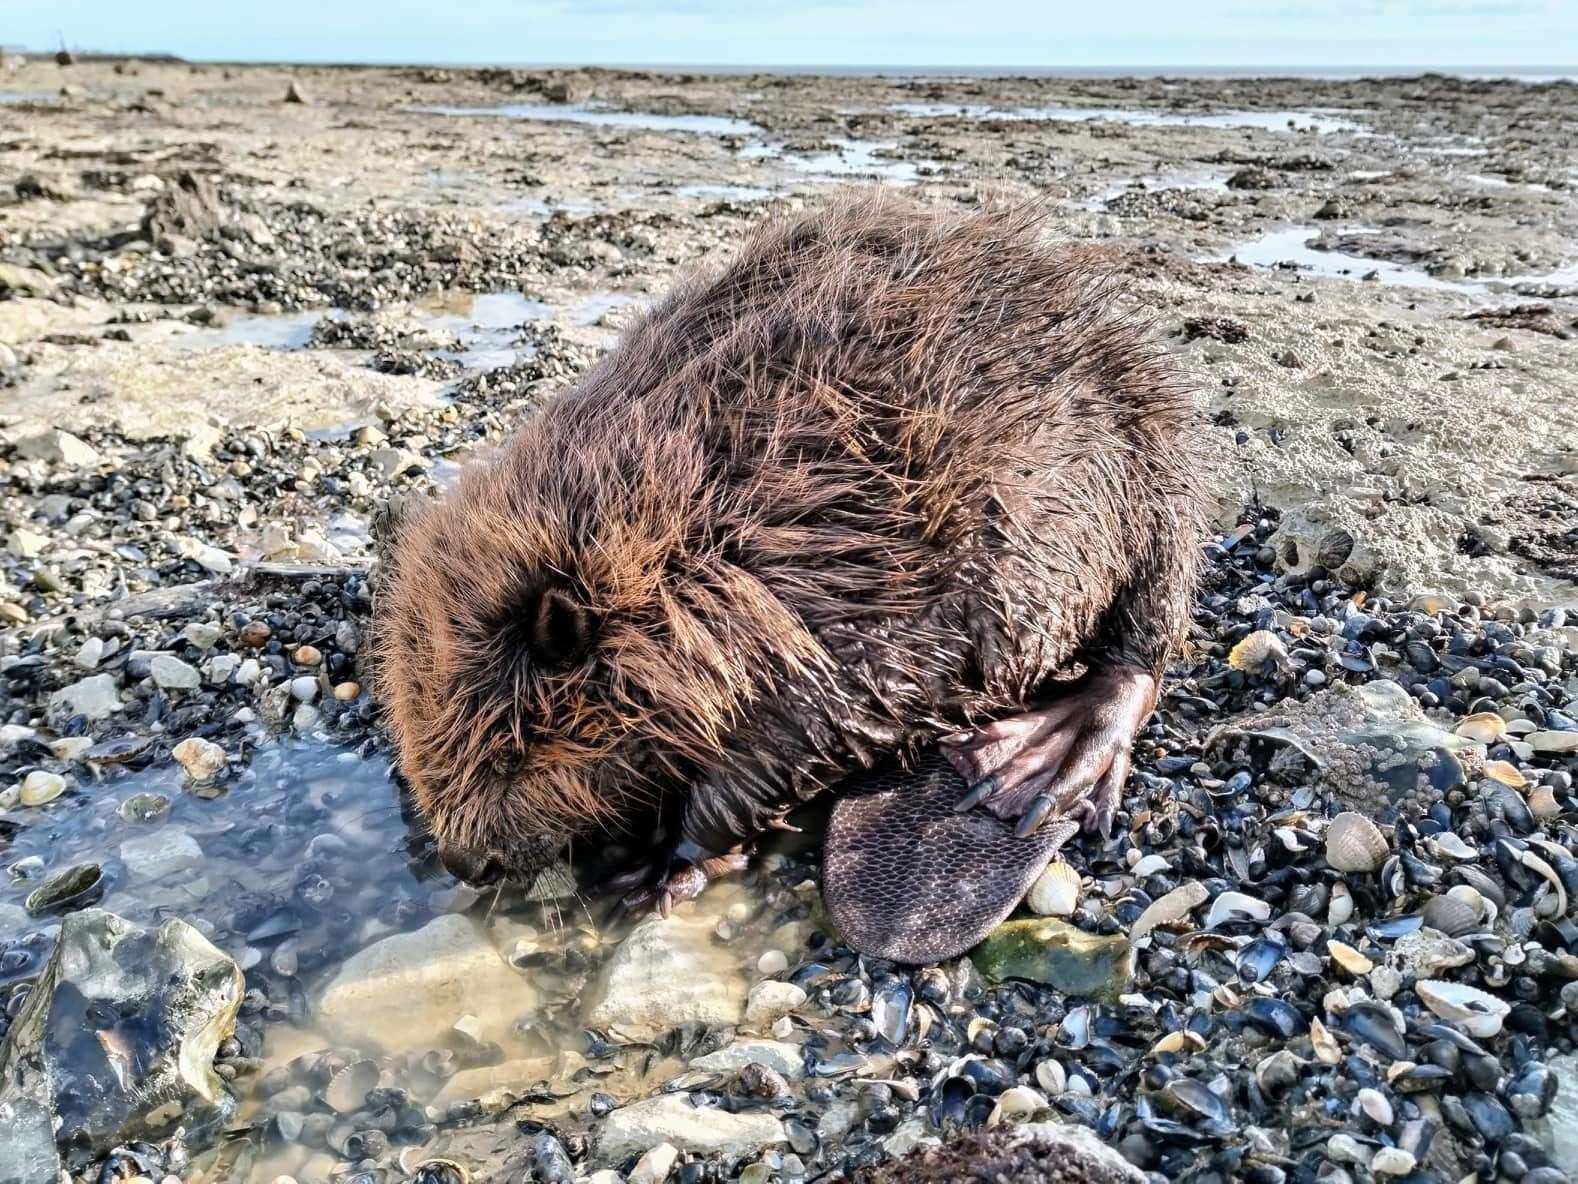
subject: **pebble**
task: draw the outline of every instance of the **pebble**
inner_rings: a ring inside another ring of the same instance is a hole
[[[157,654],[149,659],[148,666],[150,675],[157,686],[165,690],[196,690],[201,684],[201,674],[197,669],[184,661],[167,654]]]
[[[225,768],[226,754],[222,746],[200,737],[189,737],[173,747],[171,755],[182,767],[193,781],[205,782],[216,776]]]
[[[660,1184],[668,1179],[679,1156],[679,1149],[670,1143],[665,1142],[657,1145],[643,1154],[632,1170],[628,1179],[630,1184]]]
[[[805,1003],[808,997],[804,989],[791,983],[770,980],[757,983],[750,991],[746,1004],[745,1019],[748,1024],[759,1027],[770,1025],[778,1019],[794,1011]]]
[[[333,688],[333,695],[336,700],[342,702],[351,702],[358,698],[361,692],[361,687],[359,683],[354,681],[346,681],[336,684]]]
[[[1412,1153],[1399,1147],[1383,1147],[1370,1159],[1369,1168],[1374,1175],[1405,1176],[1412,1172],[1416,1164],[1416,1156]]]
[[[310,703],[317,699],[319,691],[319,684],[316,677],[304,675],[292,679],[289,684],[291,696],[300,703]]]
[[[123,706],[114,676],[107,674],[100,674],[87,677],[58,690],[51,695],[50,704],[52,710],[69,714],[80,714],[91,720],[103,719],[119,710]]]
[[[102,639],[95,637],[89,637],[81,645],[74,656],[73,660],[76,665],[87,670],[95,670],[105,654],[105,644]]]

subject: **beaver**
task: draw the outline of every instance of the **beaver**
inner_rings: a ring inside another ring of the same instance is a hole
[[[727,263],[682,282],[573,387],[530,416],[492,456],[467,465],[450,494],[404,517],[375,606],[376,678],[400,768],[449,868],[470,881],[531,874],[581,847],[641,835],[642,861],[607,884],[630,904],[663,912],[746,862],[751,842],[825,787],[841,785],[824,857],[843,887],[828,900],[847,939],[870,952],[921,962],[962,950],[1012,907],[1050,849],[1079,829],[1107,833],[1167,656],[1189,627],[1204,515],[1190,394],[1142,319],[1119,309],[1120,285],[1097,248],[1048,242],[1041,212],[1029,205],[931,206],[882,189],[838,195],[813,211],[768,216]],[[955,898],[944,920],[916,892]]]

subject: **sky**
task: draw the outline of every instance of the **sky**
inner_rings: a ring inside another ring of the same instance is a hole
[[[0,44],[40,51],[59,47],[120,52],[166,51],[195,60],[379,62],[888,66],[1064,67],[1127,66],[1570,66],[1578,63],[1578,0],[450,0],[280,0],[235,4],[219,0],[0,0]]]

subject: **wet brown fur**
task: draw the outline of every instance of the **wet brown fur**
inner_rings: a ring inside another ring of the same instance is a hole
[[[455,491],[404,525],[377,608],[377,678],[401,767],[432,830],[444,841],[503,854],[614,829],[661,805],[686,835],[712,850],[752,837],[771,817],[858,766],[907,752],[965,724],[1021,710],[1071,661],[1121,659],[1157,670],[1188,624],[1202,515],[1188,396],[1143,323],[1117,310],[1118,289],[1094,250],[1045,242],[1034,210],[930,208],[879,190],[841,196],[815,212],[770,218],[724,267],[681,284],[575,387],[526,422],[491,459],[467,466]]]

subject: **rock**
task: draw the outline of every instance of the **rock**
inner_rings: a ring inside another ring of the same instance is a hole
[[[205,622],[192,622],[185,626],[181,632],[181,638],[200,651],[205,651],[214,647],[225,632],[221,626]]]
[[[141,224],[142,235],[156,245],[172,240],[200,240],[216,235],[226,220],[226,211],[212,178],[206,173],[185,170],[169,182],[147,205]]]
[[[799,1045],[780,1041],[746,1039],[736,1041],[715,1052],[702,1056],[691,1062],[690,1068],[701,1071],[722,1073],[737,1072],[747,1064],[756,1063],[772,1069],[787,1078],[798,1078],[804,1075],[803,1051]]]
[[[156,686],[165,690],[196,690],[201,684],[201,673],[193,666],[171,655],[157,654],[149,659],[149,672]]]
[[[1548,755],[1578,753],[1578,731],[1551,731],[1543,730],[1529,733],[1524,739],[1532,747],[1535,752]]]
[[[604,1161],[618,1162],[666,1142],[681,1150],[737,1158],[787,1142],[781,1120],[761,1112],[728,1113],[714,1107],[699,1108],[690,1103],[688,1094],[665,1094],[612,1111],[605,1119],[597,1140],[597,1156]]]
[[[1389,957],[1401,972],[1415,979],[1429,979],[1439,976],[1446,970],[1462,966],[1474,961],[1474,951],[1467,945],[1432,928],[1424,927],[1396,939]]]
[[[89,637],[82,644],[73,657],[73,662],[82,669],[95,670],[102,659],[105,651],[105,642],[97,637]]]
[[[103,719],[119,710],[122,706],[114,677],[108,674],[101,674],[87,677],[54,692],[49,699],[51,712],[67,715],[83,715],[92,720]]]
[[[65,917],[53,954],[17,1018],[0,1055],[0,1112],[15,1122],[0,1141],[0,1179],[54,1179],[15,1170],[19,1160],[37,1165],[44,1154],[37,1123],[54,1112],[60,1118],[60,1152],[74,1168],[130,1140],[159,1141],[184,1126],[187,1145],[196,1150],[220,1131],[235,1111],[235,1101],[211,1066],[219,1044],[232,1033],[244,986],[240,969],[188,923],[171,919],[157,929],[143,929],[109,912],[88,909]]]
[[[230,574],[233,569],[233,559],[225,552],[215,547],[190,538],[175,539],[175,549],[182,557],[193,561],[206,570],[219,575]]]
[[[1552,1163],[1566,1169],[1578,1164],[1578,1054],[1552,1056],[1546,1064],[1557,1080],[1557,1092],[1546,1115],[1528,1123],[1529,1129],[1549,1153]]]
[[[786,1016],[805,1003],[808,996],[804,990],[795,984],[773,980],[768,980],[756,984],[749,992],[744,1018],[748,1024],[760,1027],[768,1026],[781,1017]]]
[[[37,459],[78,468],[94,466],[100,463],[100,456],[94,448],[78,437],[59,429],[51,429],[25,437],[16,442],[15,449],[18,456],[29,459]]]
[[[679,1156],[679,1149],[672,1144],[667,1142],[659,1144],[645,1153],[636,1164],[629,1177],[629,1184],[660,1184],[668,1179]]]
[[[589,1026],[629,1041],[648,1041],[684,1023],[738,1025],[744,1012],[747,986],[736,965],[736,958],[713,941],[713,918],[696,910],[678,910],[666,920],[651,916],[636,926],[615,951],[590,994],[584,1022]],[[711,905],[724,907],[722,897]]]
[[[1220,727],[1206,738],[1205,753],[1250,765],[1260,777],[1287,783],[1312,779],[1353,810],[1372,818],[1425,787],[1442,792],[1463,784],[1483,767],[1485,748],[1471,740],[1448,732],[1428,721],[1414,699],[1396,682],[1378,679],[1358,687],[1338,682],[1301,702],[1290,701]]]
[[[311,102],[304,89],[297,80],[293,79],[289,83],[283,101],[287,103],[307,105]]]
[[[317,1010],[319,1022],[339,1040],[360,1047],[371,1044],[392,1052],[445,1046],[454,1023],[467,1013],[484,1018],[484,1037],[492,1042],[505,1038],[515,1018],[537,1006],[537,992],[524,977],[512,969],[469,919],[458,915],[444,915],[415,931],[387,937],[351,956],[322,991]]]
[[[128,838],[120,844],[120,857],[134,880],[157,880],[183,872],[193,872],[202,866],[203,851],[195,839],[184,830],[169,826]]]
[[[391,479],[408,471],[424,469],[427,465],[421,456],[408,450],[391,447],[384,447],[375,450],[368,454],[368,459],[385,478]]]
[[[997,927],[970,956],[977,967],[991,981],[1017,978],[1046,984],[1069,995],[1112,1000],[1128,989],[1134,975],[1134,951],[1128,939],[1121,935],[1103,936],[1087,933],[1070,924],[1051,918],[1009,921]]]
[[[220,745],[199,737],[189,737],[173,747],[171,755],[183,768],[193,781],[204,782],[211,779],[224,769],[226,762],[226,752]]]
[[[48,548],[50,540],[47,536],[24,527],[17,527],[7,534],[6,549],[11,553],[21,558],[36,558]]]

